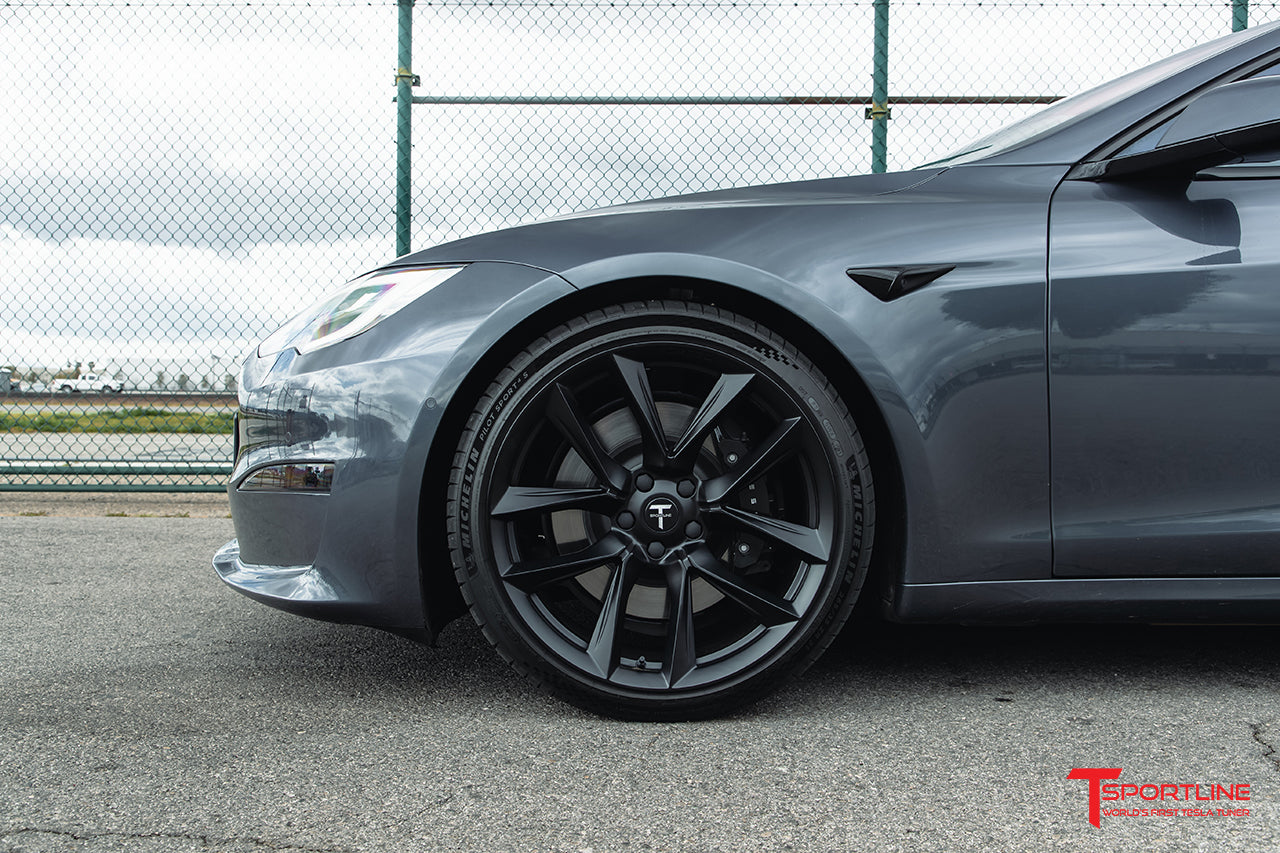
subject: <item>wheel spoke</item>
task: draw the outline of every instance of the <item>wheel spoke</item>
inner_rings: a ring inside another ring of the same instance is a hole
[[[599,482],[617,491],[625,490],[629,479],[627,471],[605,452],[590,423],[581,416],[576,402],[570,389],[557,382],[551,392],[551,398],[547,407],[547,415],[562,433],[595,476]]]
[[[617,646],[618,633],[625,616],[631,590],[635,583],[636,571],[635,561],[625,555],[617,567],[613,569],[601,605],[601,610],[587,648],[587,653],[602,677],[609,678],[616,667],[618,661]]]
[[[655,400],[648,379],[647,372],[643,363],[615,355],[614,360],[628,391],[629,405],[639,425],[646,466],[663,467],[668,461],[667,443]]]
[[[544,560],[520,561],[499,572],[503,580],[528,593],[532,593],[546,586],[572,578],[587,571],[616,560],[624,553],[625,545],[622,540],[612,535],[606,535],[594,544],[578,551]]]
[[[726,374],[721,375],[671,453],[671,457],[678,467],[692,467],[697,451],[721,414],[746,387],[755,376],[752,374]]]
[[[784,458],[792,449],[793,444],[799,433],[800,417],[783,420],[774,431],[754,448],[751,454],[726,473],[705,482],[702,489],[702,500],[713,506],[719,503],[735,490],[752,482]]]
[[[668,687],[675,687],[681,679],[696,667],[696,654],[694,634],[693,606],[689,572],[682,565],[672,564],[667,573],[667,610],[668,626],[662,673]]]
[[[590,512],[611,513],[621,505],[621,499],[600,487],[574,488],[510,486],[489,513],[494,517],[502,517],[527,512],[548,512],[565,509],[577,509]]]
[[[688,554],[689,566],[715,588],[745,608],[765,626],[773,626],[796,621],[799,617],[789,602],[749,583],[735,573],[708,549],[699,547]]]
[[[713,509],[714,514],[782,545],[817,563],[827,563],[830,559],[830,545],[820,530],[769,517],[748,512],[732,507],[723,506]]]

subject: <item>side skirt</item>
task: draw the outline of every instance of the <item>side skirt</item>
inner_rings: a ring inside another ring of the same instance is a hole
[[[927,584],[899,584],[889,588],[883,611],[889,620],[899,622],[989,624],[1028,624],[1048,622],[1162,622],[1224,624],[1280,624],[1280,578],[1179,578],[1051,579],[1016,581],[992,581]]]

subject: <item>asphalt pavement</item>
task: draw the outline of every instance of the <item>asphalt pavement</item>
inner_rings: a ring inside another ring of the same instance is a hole
[[[263,607],[223,587],[209,566],[210,554],[233,534],[226,517],[105,517],[93,506],[80,513],[0,516],[0,851],[639,851],[1280,850],[1280,631],[1274,628],[1092,627],[985,629],[874,626],[850,629],[816,667],[777,695],[729,719],[681,724],[622,723],[585,714],[531,689],[502,665],[470,622],[449,625],[433,649],[369,629],[309,621]],[[1076,768],[1121,768],[1120,783],[1136,789],[1123,803],[1103,801],[1097,829],[1089,823],[1089,781],[1066,778]],[[1222,791],[1236,793],[1234,801],[1185,799]]]

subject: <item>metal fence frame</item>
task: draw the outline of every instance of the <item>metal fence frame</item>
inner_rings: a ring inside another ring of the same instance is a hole
[[[871,122],[871,171],[886,172],[888,160],[889,130],[893,106],[1042,105],[1058,100],[1061,94],[1002,93],[949,95],[927,94],[890,95],[889,60],[890,0],[869,0],[874,19],[872,88],[870,94],[822,95],[799,93],[758,97],[705,95],[684,97],[617,96],[556,97],[532,95],[501,95],[413,94],[422,81],[413,72],[412,36],[414,0],[396,0],[397,18],[395,201],[394,205],[395,251],[397,257],[411,252],[412,194],[412,107],[416,105],[556,107],[561,106],[674,106],[717,107],[721,106],[864,107],[864,120]],[[128,461],[47,459],[31,459],[21,464],[0,460],[0,473],[27,479],[19,482],[0,482],[0,492],[29,491],[108,491],[217,492],[225,487],[219,484],[188,482],[200,478],[227,477],[232,463],[214,465],[206,462],[140,464]],[[1231,30],[1244,30],[1249,24],[1249,0],[1229,0]],[[136,477],[169,478],[168,482],[130,482]],[[47,478],[80,478],[86,482],[47,482]]]
[[[412,72],[412,37],[414,0],[398,0],[398,63],[396,77],[397,91],[396,256],[411,252],[410,225],[412,217],[411,181],[411,105],[520,106],[773,106],[777,105],[806,106],[865,105],[865,119],[872,122],[871,160],[873,173],[883,173],[887,170],[888,124],[892,116],[892,104],[913,105],[1046,105],[1061,99],[1063,95],[1028,95],[1006,94],[949,96],[937,95],[889,96],[889,46],[890,0],[872,0],[874,14],[873,79],[871,96],[839,96],[795,95],[768,97],[572,97],[412,95],[412,87],[421,85],[420,77]],[[1231,0],[1231,30],[1235,32],[1248,28],[1249,0]]]

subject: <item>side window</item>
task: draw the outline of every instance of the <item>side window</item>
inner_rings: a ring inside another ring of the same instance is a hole
[[[1220,167],[1215,171],[1221,172],[1224,176],[1239,177],[1280,177],[1280,151],[1247,158],[1242,163]],[[1249,76],[1249,79],[1268,76],[1280,76],[1280,61]]]
[[[1226,165],[1205,171],[1204,176],[1210,178],[1242,179],[1249,178],[1273,178],[1280,177],[1280,150],[1247,157],[1240,163]],[[1269,76],[1280,76],[1280,61],[1250,75],[1247,79]]]
[[[1280,151],[1250,156],[1239,163],[1217,167],[1206,172],[1206,177],[1274,177],[1280,175]],[[1178,117],[1175,113],[1121,149],[1117,154],[1133,154],[1151,150],[1158,146],[1172,122]],[[1280,62],[1277,62],[1242,79],[1251,79],[1268,76],[1280,76]]]
[[[1159,124],[1117,152],[1116,155],[1121,155],[1138,153],[1154,149],[1164,135],[1170,124],[1178,115],[1175,114]]]

